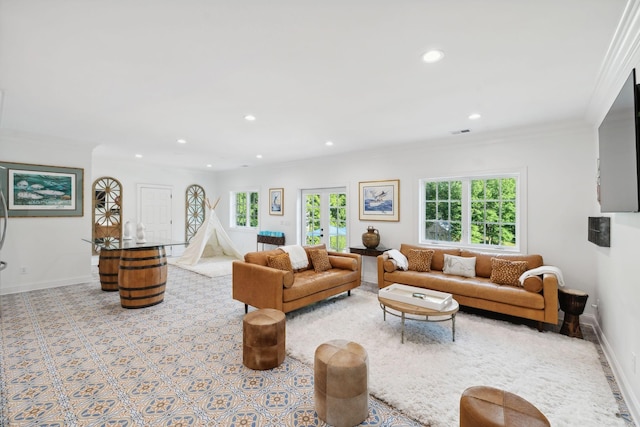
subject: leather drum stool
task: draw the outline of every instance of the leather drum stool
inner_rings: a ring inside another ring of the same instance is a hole
[[[246,314],[243,319],[243,364],[250,369],[259,370],[271,369],[280,365],[285,360],[285,340],[286,336],[285,325],[285,314],[281,311],[273,309],[260,309]]]
[[[320,345],[315,351],[314,366],[314,391],[315,409],[320,419],[335,427],[351,427],[359,424],[368,417],[368,356],[366,351],[360,344],[344,340],[333,340]]]
[[[512,393],[494,388],[483,386],[475,386],[467,389],[463,392],[460,402],[460,427],[504,427],[508,426],[517,427],[549,427],[550,423],[544,415],[534,406],[524,399]]]

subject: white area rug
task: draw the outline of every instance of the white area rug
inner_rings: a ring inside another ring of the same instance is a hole
[[[599,362],[597,351],[593,343],[550,332],[541,333],[529,327],[460,312],[456,318],[456,342],[451,340],[451,322],[433,323],[406,321],[405,344],[400,343],[401,319],[388,315],[385,323],[375,294],[355,289],[350,297],[339,297],[287,314],[287,350],[290,355],[312,365],[315,349],[324,342],[334,339],[345,339],[360,343],[367,350],[369,358],[369,389],[371,394],[387,402],[423,423],[436,427],[449,427],[459,424],[459,398],[467,387],[478,385],[497,387],[514,393],[528,400],[545,414],[553,426],[625,426],[624,420],[615,417],[618,408]]]
[[[177,263],[178,258],[168,258],[168,263],[174,266],[201,274],[210,277],[215,277],[228,275],[232,275],[232,263],[236,258],[229,256],[215,256],[217,257],[201,258],[196,265],[186,265],[181,263]]]

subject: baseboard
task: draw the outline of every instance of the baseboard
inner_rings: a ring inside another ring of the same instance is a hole
[[[581,322],[588,324],[593,326],[602,349],[615,377],[630,414],[637,425],[640,421],[640,402],[630,386],[630,381],[622,370],[614,352],[610,345],[599,324],[596,317],[590,314],[581,316]]]
[[[5,295],[18,293],[59,287],[63,286],[74,285],[93,282],[94,278],[90,275],[71,278],[66,278],[60,281],[31,283],[23,284],[19,286],[2,287],[0,290],[0,295]]]

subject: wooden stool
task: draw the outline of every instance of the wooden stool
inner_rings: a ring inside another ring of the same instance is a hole
[[[243,319],[243,364],[250,369],[261,370],[271,369],[280,365],[285,360],[285,341],[286,337],[285,324],[285,314],[281,311],[273,309],[260,309],[246,314]]]
[[[465,389],[460,400],[460,427],[505,427],[509,426],[516,427],[550,427],[550,423],[544,415],[534,406],[524,399],[512,393],[486,386],[476,386]]]
[[[572,337],[583,338],[580,326],[579,316],[583,313],[588,297],[586,293],[578,290],[559,287],[558,292],[559,306],[565,312],[563,324],[559,333]]]
[[[314,368],[314,391],[315,409],[320,419],[333,426],[340,427],[350,427],[359,424],[368,417],[368,356],[366,350],[359,344],[343,340],[332,340],[319,346],[315,351]]]

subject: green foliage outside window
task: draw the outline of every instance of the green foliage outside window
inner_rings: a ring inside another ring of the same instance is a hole
[[[471,243],[504,246],[516,246],[516,178],[494,178],[483,180],[471,180]]]
[[[313,245],[321,243],[321,238],[318,232],[321,228],[320,219],[320,194],[311,194],[306,196],[306,212],[307,216],[305,220],[306,226],[306,237],[305,241],[307,245]]]
[[[431,240],[455,242],[460,242],[462,237],[462,185],[461,181],[432,181],[426,183],[424,188],[425,194],[425,235],[426,239]]]
[[[466,179],[447,181],[424,181],[424,240],[465,243],[496,246],[516,246],[517,200],[517,177],[493,177],[485,179]],[[465,235],[464,224],[468,224],[467,239]],[[462,196],[468,194],[467,198]]]
[[[321,194],[308,194],[305,199],[306,209],[306,231],[305,244],[310,245],[319,244],[323,242],[324,235],[328,235],[329,238],[328,249],[336,251],[344,251],[347,246],[346,226],[347,222],[347,198],[345,193],[331,193],[329,196],[329,204],[328,209],[330,230],[323,230],[321,219]]]
[[[330,208],[329,208],[331,232],[329,245],[331,249],[340,252],[345,250],[347,245],[346,226],[347,219],[346,200],[346,194],[342,193],[334,193],[329,196],[330,202]]]
[[[259,209],[259,196],[257,192],[239,192],[234,194],[235,196],[235,222],[234,226],[239,227],[251,227],[258,228]]]

